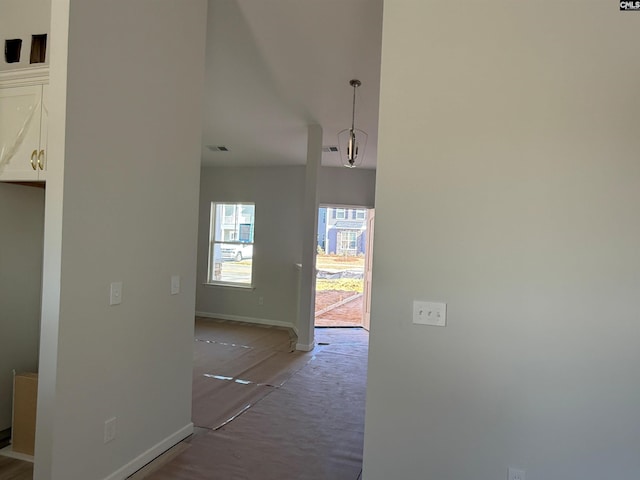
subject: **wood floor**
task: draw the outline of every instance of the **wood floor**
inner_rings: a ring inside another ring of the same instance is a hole
[[[194,347],[193,420],[196,427],[194,434],[132,476],[129,480],[361,480],[368,341],[368,333],[361,329],[316,329],[316,350],[306,353],[292,351],[295,340],[287,331],[276,328],[201,319],[197,319]],[[0,480],[32,480],[33,465],[0,456]]]
[[[0,456],[0,480],[32,480],[33,476],[33,464],[26,462],[6,457]]]

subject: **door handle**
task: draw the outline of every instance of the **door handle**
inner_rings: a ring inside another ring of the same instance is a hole
[[[37,159],[37,164],[40,170],[43,170],[44,168],[44,160],[45,152],[42,148],[39,153]]]
[[[31,155],[31,157],[30,162],[33,169],[33,170],[37,170],[36,160],[38,155],[38,154],[37,150],[34,150]]]

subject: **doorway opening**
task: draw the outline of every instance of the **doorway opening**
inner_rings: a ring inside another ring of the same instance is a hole
[[[326,206],[320,206],[318,214],[318,237],[316,259],[315,327],[363,327],[368,330],[369,326],[371,266],[371,255],[373,243],[373,226],[374,210],[361,207]]]

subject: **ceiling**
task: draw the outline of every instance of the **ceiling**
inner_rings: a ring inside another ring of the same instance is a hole
[[[209,4],[202,156],[204,166],[256,166],[301,165],[306,163],[308,124],[320,124],[323,129],[323,146],[338,145],[337,132],[350,127],[353,89],[348,82],[353,78],[361,79],[362,85],[357,91],[355,127],[369,134],[362,167],[371,169],[376,167],[382,21],[382,0],[210,0]],[[335,153],[323,153],[323,166],[341,166],[339,155]],[[230,151],[210,151],[209,145],[226,146]]]

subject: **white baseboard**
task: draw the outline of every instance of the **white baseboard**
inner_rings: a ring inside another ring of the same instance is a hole
[[[194,314],[198,317],[242,322],[261,325],[265,325],[286,328],[292,329],[296,336],[299,337],[298,329],[292,323],[274,320],[240,316],[236,315],[221,314],[205,312],[197,312]],[[296,343],[296,350],[309,352],[314,349],[314,343],[307,345]]]
[[[33,456],[17,452],[14,452],[11,445],[9,445],[0,450],[0,456],[3,456],[32,463],[34,463],[34,458]]]
[[[315,343],[309,344],[305,344],[297,343],[296,346],[296,350],[308,352],[313,350],[315,346]]]
[[[116,471],[103,480],[124,480],[169,449],[193,433],[194,429],[194,423],[189,424],[170,435]]]
[[[223,314],[204,312],[197,312],[194,314],[198,317],[210,318],[214,319],[227,320],[256,324],[288,328],[292,329],[297,334],[297,328],[292,323],[275,320],[241,316],[235,315]]]

